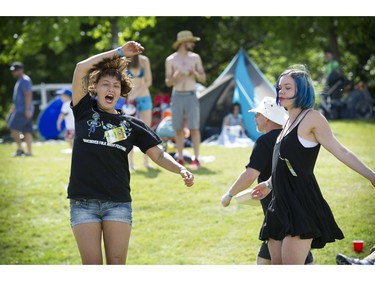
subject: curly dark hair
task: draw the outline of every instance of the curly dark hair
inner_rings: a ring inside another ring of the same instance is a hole
[[[93,66],[88,72],[84,79],[84,84],[88,92],[92,96],[96,96],[94,84],[95,86],[101,78],[107,76],[114,77],[120,81],[121,85],[121,91],[120,95],[126,98],[133,87],[132,83],[130,79],[124,71],[127,66],[128,62],[125,58],[120,58],[116,56],[111,57],[113,58],[105,58],[98,63]]]

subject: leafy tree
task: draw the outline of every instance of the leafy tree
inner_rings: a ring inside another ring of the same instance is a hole
[[[93,54],[121,45],[127,40],[139,40],[145,48],[144,54],[150,58],[153,77],[152,94],[167,93],[172,90],[166,87],[164,81],[165,70],[164,65],[166,57],[174,51],[172,45],[179,31],[187,29],[192,31],[194,35],[201,37],[201,41],[196,44],[196,51],[201,55],[208,78],[206,86],[210,85],[223,70],[240,48],[244,48],[248,54],[270,81],[273,84],[280,72],[291,64],[300,63],[306,64],[318,86],[323,73],[323,50],[328,47],[333,50],[340,62],[345,73],[357,81],[361,79],[367,82],[371,88],[371,92],[375,95],[375,57],[374,53],[375,37],[375,17],[246,17],[218,16],[191,17],[183,16],[181,17],[0,17],[0,73],[1,77],[0,92],[0,119],[4,119],[10,104],[15,81],[9,71],[9,64],[14,61],[22,61],[34,84],[60,82],[69,83],[76,63]]]

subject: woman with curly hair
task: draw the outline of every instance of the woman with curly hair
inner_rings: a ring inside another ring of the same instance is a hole
[[[79,250],[83,264],[103,264],[101,241],[103,238],[106,260],[106,264],[125,264],[130,236],[132,220],[132,213],[130,187],[130,176],[128,164],[128,154],[135,144],[157,164],[167,170],[181,175],[187,187],[194,185],[194,177],[186,168],[179,164],[158,146],[161,142],[158,136],[141,120],[126,115],[115,109],[116,103],[121,96],[126,98],[132,87],[129,77],[124,73],[127,63],[126,59],[142,52],[144,48],[138,42],[130,41],[119,48],[96,55],[78,63],[74,72],[72,86],[72,107],[75,118],[75,124],[76,134],[73,147],[70,180],[68,188],[68,197],[70,201],[70,222]]]

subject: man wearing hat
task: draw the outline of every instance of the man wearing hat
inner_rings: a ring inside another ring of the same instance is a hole
[[[204,83],[207,80],[200,56],[193,52],[195,43],[201,39],[193,35],[191,31],[183,30],[178,33],[176,41],[172,45],[176,52],[167,57],[165,64],[166,72],[165,77],[165,82],[168,87],[172,87],[171,109],[172,115],[172,124],[176,134],[177,160],[180,164],[184,165],[183,151],[184,143],[184,126],[186,124],[190,131],[194,154],[191,166],[195,168],[201,166],[198,159],[199,153],[199,148],[201,140],[200,129],[200,115],[199,102],[196,93],[196,82]]]
[[[264,133],[264,134],[257,139],[253,147],[249,162],[246,166],[246,168],[228,190],[222,197],[221,202],[224,207],[227,207],[230,203],[233,196],[251,186],[257,178],[258,183],[268,180],[271,175],[272,165],[272,160],[273,148],[277,138],[281,131],[283,126],[286,122],[288,116],[285,110],[275,103],[277,97],[265,97],[256,108],[249,110],[249,112],[254,112],[258,131]],[[268,250],[268,246],[266,242],[263,241],[257,256],[257,265],[264,265],[271,264],[271,258]],[[268,196],[261,200],[262,209],[265,214],[272,197],[271,192]],[[313,258],[310,251],[305,263],[309,264],[313,262]]]
[[[72,91],[68,88],[64,88],[66,89],[61,89],[57,91],[56,90],[56,94],[61,95],[61,99],[63,103],[60,112],[56,125],[57,131],[61,131],[61,127],[62,121],[65,121],[65,141],[69,142],[71,149],[73,146],[73,142],[75,135],[75,128],[73,111],[71,108]]]
[[[24,65],[20,62],[15,62],[11,64],[10,70],[13,76],[17,81],[14,88],[13,97],[13,105],[11,108],[11,112],[8,121],[8,126],[11,132],[11,135],[17,145],[17,150],[14,154],[14,156],[32,156],[32,145],[33,137],[32,118],[34,110],[34,106],[32,100],[32,82],[29,76],[24,73]],[[26,154],[22,148],[22,143],[20,138],[21,132],[24,136],[24,138],[27,145],[27,151]]]

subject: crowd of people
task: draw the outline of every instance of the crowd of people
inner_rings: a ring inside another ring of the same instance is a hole
[[[205,83],[206,76],[201,58],[194,50],[195,43],[201,39],[188,30],[180,31],[172,46],[175,50],[165,61],[165,84],[172,88],[171,101],[172,124],[175,131],[177,158],[173,158],[160,147],[161,139],[150,127],[152,104],[149,88],[152,84],[150,61],[143,53],[144,47],[138,42],[130,41],[117,48],[91,56],[77,63],[73,75],[71,89],[61,89],[58,93],[64,102],[56,126],[59,131],[63,120],[68,124],[65,139],[72,144],[72,158],[67,196],[70,201],[70,223],[83,264],[103,264],[104,256],[108,264],[125,264],[127,256],[132,224],[132,201],[130,182],[131,159],[133,148],[137,146],[144,155],[144,166],[150,168],[149,159],[169,172],[179,175],[186,186],[191,187],[194,183],[194,176],[185,166],[183,155],[185,128],[189,129],[194,153],[190,168],[195,169],[201,166],[199,158],[201,138],[200,131],[199,102],[196,93],[196,82]],[[315,93],[309,73],[305,66],[295,65],[286,69],[277,79],[275,97],[264,98],[253,110],[258,130],[264,133],[255,143],[247,165],[240,175],[221,198],[222,206],[227,207],[235,195],[248,188],[257,180],[257,184],[251,190],[252,198],[261,201],[264,217],[259,236],[262,243],[257,258],[257,264],[313,264],[311,249],[317,249],[345,237],[336,222],[330,207],[322,195],[314,170],[321,145],[343,163],[375,185],[375,172],[367,166],[352,152],[337,140],[324,116],[314,109]],[[14,104],[8,122],[11,133],[17,145],[15,156],[32,156],[32,80],[25,74],[22,63],[15,62],[10,69],[17,80],[13,96]],[[136,105],[137,114],[134,118],[115,108],[117,102],[121,97]],[[242,117],[234,104],[233,112],[222,121],[227,125],[236,124],[243,126]],[[336,258],[339,264],[374,264],[369,257],[365,263],[341,255]],[[25,136],[27,151],[22,149],[21,134]],[[101,243],[102,236],[104,240],[104,255]]]

